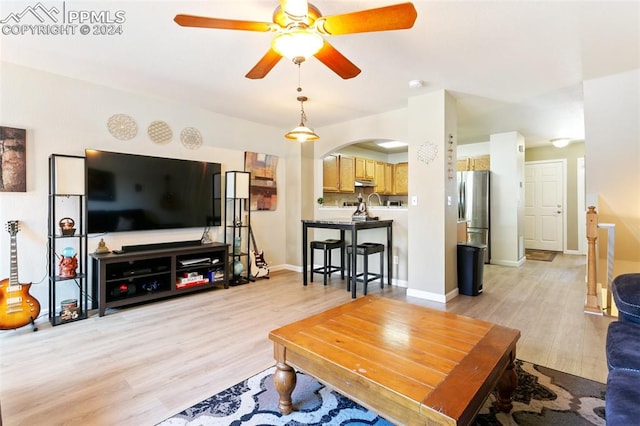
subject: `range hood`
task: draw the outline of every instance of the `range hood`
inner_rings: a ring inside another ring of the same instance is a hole
[[[356,179],[355,182],[355,187],[374,187],[375,185],[374,181],[373,180],[361,179]]]

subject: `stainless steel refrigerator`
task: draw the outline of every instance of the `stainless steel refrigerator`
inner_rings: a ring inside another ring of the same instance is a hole
[[[465,172],[457,172],[458,194],[458,214],[459,220],[467,220],[468,242],[474,244],[483,244],[487,246],[485,253],[484,263],[489,263],[490,255],[490,171],[467,171]]]

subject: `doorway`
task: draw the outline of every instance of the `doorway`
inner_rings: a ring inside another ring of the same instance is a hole
[[[566,204],[565,173],[565,160],[555,160],[551,161],[537,161],[525,163],[525,204],[524,223],[525,249],[564,251],[565,209]]]

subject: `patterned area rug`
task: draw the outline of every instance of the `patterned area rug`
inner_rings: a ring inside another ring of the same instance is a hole
[[[526,249],[525,254],[527,260],[532,260],[552,262],[556,256],[558,252],[542,250]]]
[[[343,426],[370,425],[386,426],[392,424],[379,416],[320,384],[309,376],[298,373],[297,384],[292,397],[295,411],[284,418],[277,410],[277,393],[273,387],[272,376],[274,368],[270,368],[224,391],[205,400],[162,422],[160,426],[205,425],[273,425],[304,426],[339,425]],[[494,395],[489,396],[476,420],[476,426],[511,425],[560,425],[564,426],[583,425],[605,425],[604,412],[606,385],[586,379],[518,360],[516,364],[519,383],[514,395],[514,408],[510,414],[496,412]]]

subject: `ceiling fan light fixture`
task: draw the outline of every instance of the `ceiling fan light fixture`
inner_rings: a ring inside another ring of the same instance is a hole
[[[302,57],[306,60],[318,52],[324,44],[324,39],[320,35],[305,28],[297,27],[280,34],[273,39],[272,44],[272,48],[281,55],[291,60]]]
[[[303,103],[309,99],[305,96],[298,96],[297,99],[301,104],[301,116],[299,125],[285,134],[285,139],[296,140],[299,142],[314,141],[319,139],[319,135],[315,131],[310,128],[306,126],[306,115],[304,111]]]

